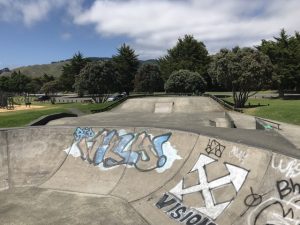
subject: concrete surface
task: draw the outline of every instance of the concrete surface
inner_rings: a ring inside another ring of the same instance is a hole
[[[218,103],[211,99],[206,97],[151,97],[146,98],[129,99],[117,107],[110,111],[102,113],[98,113],[90,115],[82,116],[78,118],[66,118],[52,121],[47,125],[52,126],[62,125],[81,126],[108,126],[106,127],[116,126],[151,127],[173,129],[195,132],[201,134],[254,146],[271,149],[276,152],[285,154],[296,158],[300,154],[293,144],[280,134],[275,131],[255,131],[255,117],[233,112],[228,112],[234,121],[238,129],[229,129],[230,123],[225,115],[225,109],[221,107]],[[212,124],[216,124],[217,127],[212,127]]]
[[[106,225],[108,224],[115,225],[123,224],[130,225],[134,224],[147,225],[149,224],[134,210],[132,206],[123,200],[114,197],[104,196],[97,196],[85,194],[62,192],[33,187],[26,189],[20,189],[0,192],[0,225],[64,225],[68,224],[77,225]]]
[[[229,123],[225,117],[225,111],[221,106],[210,98],[202,97],[149,97],[143,98],[129,99],[115,108],[108,112],[94,114],[90,115],[82,116],[76,119],[65,118],[53,121],[47,124],[50,125],[86,125],[91,124],[101,126],[125,126],[129,125],[133,126],[153,126],[148,124],[159,123],[167,127],[172,127],[176,125],[179,127],[200,126],[211,126],[209,121],[214,121],[218,125],[222,127],[228,127]],[[140,125],[137,125],[138,121]]]
[[[278,132],[296,146],[297,149],[300,150],[300,126],[289,124],[281,122],[279,122],[280,124],[280,128],[281,128]]]
[[[233,120],[235,124],[236,128],[245,129],[250,129],[255,130],[256,128],[256,121],[254,116],[252,116],[245,114],[233,111],[229,111],[228,113],[229,115]]]
[[[223,108],[209,98],[195,97],[186,97],[170,98],[161,98],[131,99],[109,112],[83,116],[79,118],[63,119],[51,122],[50,126],[0,130],[0,225],[7,225],[90,224],[94,225],[119,224],[157,225],[164,224],[209,225],[300,225],[300,136],[299,127],[282,123],[280,131],[254,130],[255,118],[230,111],[229,116],[235,121],[236,129],[228,128],[230,124]],[[216,124],[217,128],[210,125]]]
[[[131,112],[153,113],[156,107],[160,105],[162,106],[166,106],[170,108],[172,107],[172,113],[187,113],[189,114],[203,112],[211,112],[224,111],[220,105],[215,103],[212,99],[204,97],[148,97],[146,98],[139,98],[127,99],[126,104],[122,104],[112,110],[112,112],[122,112],[126,113]]]
[[[0,182],[2,186],[0,194],[0,224],[9,225],[56,224],[158,224],[243,225],[287,224],[298,225],[300,221],[300,156],[292,157],[277,153],[270,149],[247,145],[197,133],[168,129],[125,127],[114,128],[106,127],[49,127],[44,127],[0,130],[0,153],[1,165]]]

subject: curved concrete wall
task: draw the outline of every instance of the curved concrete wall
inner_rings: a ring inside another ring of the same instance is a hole
[[[117,128],[83,127],[73,128],[47,127],[0,131],[0,167],[1,189],[8,188],[7,176],[11,187],[30,186],[67,191],[116,196],[127,201],[151,224],[163,224],[234,225],[243,224],[254,225],[277,224],[289,224],[298,225],[300,221],[300,160],[275,153],[269,150],[262,149],[191,133],[172,130],[149,128]]]
[[[1,144],[0,153],[1,159],[5,159],[8,154],[8,158],[5,163],[1,163],[5,166],[9,163],[8,171],[9,177],[9,183],[12,188],[16,187],[33,186],[40,184],[49,178],[59,168],[66,158],[66,154],[60,150],[68,147],[73,141],[73,137],[72,133],[74,129],[62,128],[57,129],[55,128],[48,129],[48,128],[25,128],[23,129],[13,129],[5,131],[0,131],[0,138]]]

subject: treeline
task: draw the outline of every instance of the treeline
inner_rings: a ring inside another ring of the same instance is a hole
[[[50,82],[54,82],[55,78],[54,77],[50,75],[44,74],[43,77],[37,78],[32,78],[24,74],[22,74],[19,70],[18,72],[14,71],[10,76],[1,76],[0,79],[0,90],[6,92],[10,92],[19,94],[28,93],[33,93],[33,94],[41,92],[45,92],[45,86]]]
[[[218,91],[232,91],[236,107],[243,107],[253,91],[258,91],[264,89],[277,89],[282,97],[287,90],[295,90],[300,91],[300,36],[298,32],[291,36],[287,35],[286,30],[281,30],[280,34],[272,40],[262,40],[261,44],[252,48],[244,48],[236,47],[232,49],[222,49],[214,55],[209,55],[205,45],[190,35],[180,38],[174,47],[168,50],[166,55],[158,59],[157,63],[141,65],[135,52],[130,46],[123,44],[111,59],[97,61],[86,58],[80,53],[75,54],[68,64],[63,67],[62,75],[56,79],[52,76],[44,74],[44,77],[31,79],[20,73],[15,72],[9,77],[0,77],[0,88],[19,93],[26,92],[35,93],[41,91],[45,93],[54,93],[60,91],[76,92],[81,96],[86,94],[97,96],[108,93],[119,92],[156,92],[160,91],[184,93],[202,93],[207,90]]]

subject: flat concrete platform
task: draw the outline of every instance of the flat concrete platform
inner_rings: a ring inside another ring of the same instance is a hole
[[[147,225],[148,223],[125,201],[115,197],[103,196],[57,191],[32,187],[12,190],[8,190],[0,192],[0,225],[7,225],[64,225],[68,224],[77,225],[105,225],[109,224],[116,225],[123,224],[130,225],[134,224]]]

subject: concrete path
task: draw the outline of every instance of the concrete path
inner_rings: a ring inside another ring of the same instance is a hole
[[[278,133],[284,137],[286,139],[293,145],[294,145],[296,149],[300,150],[300,126],[290,124],[273,120],[268,119],[269,121],[280,124],[280,129],[274,129],[274,131]],[[252,116],[236,112],[228,112],[228,113],[233,120],[237,128],[246,129],[250,129],[255,130],[256,128],[255,123],[256,125],[256,120],[254,116]],[[275,125],[271,123],[270,123],[270,125]]]

